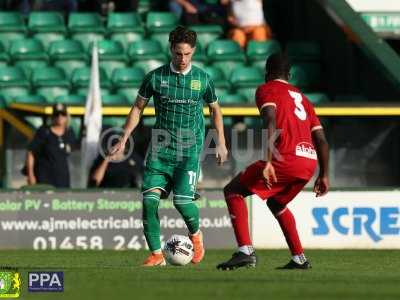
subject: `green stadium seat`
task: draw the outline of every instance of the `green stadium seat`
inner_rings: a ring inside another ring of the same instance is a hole
[[[324,103],[328,103],[330,102],[329,97],[325,94],[321,93],[317,93],[316,92],[312,93],[305,93],[305,95],[309,100],[309,101],[315,105],[324,104]]]
[[[0,42],[1,40],[3,44],[5,48],[5,49],[9,49],[11,45],[12,41],[24,39],[26,36],[24,32],[6,32],[0,31]]]
[[[115,91],[116,94],[122,95],[127,98],[128,104],[130,105],[134,104],[135,101],[137,97],[139,89],[139,87],[120,87],[122,88],[117,88]]]
[[[294,61],[315,60],[320,60],[321,58],[321,48],[319,44],[314,42],[298,41],[299,42],[292,41],[287,44],[287,50],[289,58]]]
[[[8,65],[9,61],[9,57],[5,50],[5,49],[2,43],[0,43],[0,68],[2,67],[6,67]]]
[[[85,49],[88,49],[92,42],[97,41],[104,39],[105,29],[102,21],[101,16],[95,13],[71,13],[69,16],[68,27],[72,38],[81,42]]]
[[[226,78],[224,74],[220,68],[213,66],[206,66],[204,69],[208,74],[212,80],[214,84],[216,93],[218,97],[228,93],[230,89],[230,84]]]
[[[129,101],[128,100],[124,95],[116,94],[110,94],[106,95],[102,95],[102,104],[105,106],[125,106],[130,105]]]
[[[14,61],[14,65],[21,67],[29,78],[32,69],[46,67],[48,64],[48,58],[44,48],[41,42],[35,39],[23,39],[19,40],[12,41],[9,51],[12,61]]]
[[[216,40],[211,42],[208,46],[207,50],[207,54],[209,62],[213,65],[220,68],[224,73],[228,79],[233,69],[240,66],[244,66],[245,61],[245,57],[243,52],[238,43],[231,40]]]
[[[156,117],[151,117],[145,116],[147,117],[142,118],[143,125],[147,127],[153,127],[155,125],[156,121]]]
[[[75,137],[79,137],[80,136],[82,120],[80,117],[71,117],[69,123],[69,127],[73,132],[75,135]]]
[[[49,47],[52,42],[65,39],[66,33],[66,29],[63,16],[59,13],[55,12],[33,12],[29,15],[28,26],[29,30],[34,37],[42,42],[46,49]]]
[[[137,96],[138,91],[142,81],[145,75],[144,71],[141,68],[134,67],[130,68],[122,68],[114,70],[112,77],[112,82],[115,92],[118,94],[126,96],[130,104],[133,104]]]
[[[219,102],[222,106],[237,105],[246,104],[248,103],[246,99],[243,95],[239,94],[235,94],[230,93],[226,94],[219,96]]]
[[[222,36],[224,32],[222,27],[218,25],[195,25],[189,27],[193,30],[196,31],[197,35],[197,39],[199,43],[207,47],[210,42],[216,40]]]
[[[102,33],[90,32],[87,33],[81,32],[77,33],[75,33],[71,35],[72,39],[73,39],[80,42],[86,50],[87,49],[89,48],[91,43],[97,41],[103,40],[104,39],[104,35]]]
[[[0,91],[7,105],[9,105],[15,101],[15,97],[29,94],[30,85],[22,69],[15,67],[2,67],[0,70]]]
[[[150,58],[155,56],[160,57],[165,57],[165,55],[159,42],[151,40],[142,40],[144,41],[139,41],[131,43],[128,50],[128,55],[134,60],[139,60],[143,58]]]
[[[10,12],[0,11],[0,31],[3,32],[25,32],[26,29],[24,23],[23,16],[18,12]]]
[[[169,40],[169,31],[167,32],[157,32],[153,33],[150,35],[150,39],[156,41],[160,43],[163,49],[169,48],[170,45]]]
[[[90,84],[91,68],[89,67],[79,68],[74,70],[72,74],[71,80],[72,88],[75,94],[87,96],[88,90]],[[103,68],[99,68],[100,81],[101,91],[102,95],[110,94],[110,87],[111,85],[107,74]]]
[[[104,129],[109,128],[115,127],[122,128],[125,124],[126,118],[124,117],[103,117],[102,124]]]
[[[141,22],[140,15],[136,13],[131,13],[129,12],[125,13],[117,12],[113,12],[115,13],[111,13],[108,15],[107,24],[107,28],[110,32],[127,31],[129,32],[132,31],[144,33],[144,29]]]
[[[16,12],[10,12],[0,11],[0,40],[3,44],[6,49],[8,49],[12,41],[25,38],[26,33],[26,29],[24,23],[23,17],[20,13]]]
[[[132,67],[130,68],[121,68],[114,70],[112,77],[112,81],[114,85],[115,86],[119,87],[123,87],[128,86],[126,87],[135,86],[140,86],[145,74],[143,70],[139,68]]]
[[[96,13],[95,13],[74,12],[69,15],[68,26],[69,30],[73,32],[88,32],[92,31],[97,32],[104,32],[104,29],[103,22],[100,15]]]
[[[14,63],[15,66],[22,68],[27,77],[30,78],[31,76],[32,71],[35,69],[48,67],[49,65],[47,61],[47,60],[26,59],[25,59],[23,60],[19,60],[15,62]]]
[[[322,77],[321,62],[321,49],[319,44],[314,42],[307,42],[302,41],[298,42],[288,42],[287,49],[288,55],[292,65],[291,72],[292,77],[290,81],[293,84],[304,91],[309,91],[318,90],[320,87],[320,78]]]
[[[231,84],[235,87],[250,86],[258,85],[262,83],[263,83],[264,79],[262,74],[259,70],[258,68],[252,67],[237,67],[239,68],[235,68],[231,75],[230,80]]]
[[[82,95],[68,94],[70,95],[63,95],[56,97],[55,102],[56,103],[63,103],[69,106],[84,106],[86,102],[86,97]]]
[[[265,68],[265,64],[270,55],[281,52],[282,50],[279,43],[275,40],[271,40],[263,42],[261,41],[256,41],[252,40],[247,44],[246,55],[250,65],[256,67],[260,69],[264,72]]]
[[[247,45],[246,54],[248,58],[250,61],[257,60],[262,60],[266,61],[270,54],[278,53],[282,51],[280,44],[275,40],[262,41],[258,41],[250,40]]]
[[[46,104],[46,100],[43,96],[36,94],[31,94],[27,95],[22,95],[15,97],[15,103],[30,104],[39,105]]]
[[[289,82],[293,85],[304,91],[309,91],[313,89],[318,88],[320,80],[321,74],[321,67],[319,63],[311,62],[305,62],[301,63],[294,63],[291,67],[290,73],[291,75]]]
[[[165,64],[166,62],[166,60],[156,59],[146,59],[148,60],[139,61],[135,62],[134,66],[137,67],[141,68],[147,73]]]
[[[62,33],[52,32],[41,32],[33,35],[34,38],[41,41],[46,50],[47,49],[48,49],[52,42],[57,41],[64,40],[66,37],[66,35]]]
[[[244,60],[244,56],[243,52],[238,43],[228,39],[224,39],[226,40],[216,40],[212,42],[208,45],[207,51],[207,55],[208,55],[210,59],[227,60],[231,59]]]
[[[88,58],[80,42],[73,40],[63,40],[59,41],[56,41],[50,44],[49,53],[50,59],[53,65],[57,67],[62,68],[66,74],[68,78],[70,78],[74,69],[83,67],[87,66],[87,62]]]
[[[140,40],[144,39],[144,29],[141,22],[139,14],[135,13],[110,13],[108,17],[107,28],[110,39],[120,42],[122,46],[126,49],[130,43]]]
[[[230,80],[231,84],[233,88],[236,93],[242,95],[249,102],[253,103],[255,98],[255,91],[258,86],[264,82],[263,76],[259,69],[255,67],[239,67],[234,69],[231,75]]]
[[[108,77],[111,77],[113,70],[117,68],[122,68],[126,66],[127,58],[124,53],[123,47],[119,42],[111,40],[103,40],[97,42],[100,65],[106,72]],[[92,52],[93,44],[91,44],[89,51],[89,56]]]
[[[147,29],[150,33],[161,32],[168,32],[170,31],[178,25],[178,21],[177,17],[174,13],[168,12],[149,12],[147,15],[146,21],[146,25]]]
[[[192,58],[193,63],[197,65],[202,64],[204,64],[205,65],[207,61],[207,57],[204,49],[200,43],[197,43],[196,45],[196,49],[194,54]],[[169,47],[168,48],[169,50]]]
[[[37,129],[43,125],[43,118],[39,116],[25,116],[24,119],[27,124],[32,127],[32,128]]]
[[[34,69],[32,73],[31,81],[37,94],[41,95],[45,98],[48,103],[54,103],[57,96],[63,95],[67,95],[69,91],[69,83],[67,79],[63,70],[59,68],[55,67],[48,67],[46,68],[42,68]]]
[[[45,50],[41,42],[35,39],[23,39],[19,40],[16,40],[12,42],[9,52],[13,60],[20,59],[30,58],[41,59],[47,59],[47,54],[46,56]]]
[[[33,33],[40,32],[65,32],[66,30],[64,19],[61,13],[55,12],[43,12],[35,11],[30,13],[28,21],[28,26],[29,30]]]
[[[130,61],[134,66],[142,68],[146,73],[166,63],[167,59],[162,47],[159,42],[152,40],[144,40],[142,41],[137,41],[132,43],[129,47],[128,52],[128,56]]]
[[[292,65],[290,71],[290,78],[289,83],[301,89],[309,87],[310,84],[309,83],[306,72],[305,71],[301,66],[296,65]]]
[[[215,85],[219,84],[223,83],[221,84],[227,85],[226,78],[224,74],[220,68],[211,65],[206,67],[205,66],[204,70],[210,77],[213,81]]]
[[[247,103],[255,103],[255,94],[257,87],[257,86],[249,86],[247,87],[235,88],[235,92],[238,93],[244,97],[245,100],[246,98]]]

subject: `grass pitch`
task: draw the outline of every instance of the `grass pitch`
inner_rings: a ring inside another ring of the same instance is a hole
[[[184,267],[144,268],[139,266],[148,253],[144,252],[124,251],[119,252],[115,251],[18,251],[0,251],[0,265],[17,267],[22,275],[22,294],[20,299],[82,299],[86,300],[115,299],[175,299],[228,300],[239,299],[243,300],[256,299],[292,299],[299,300],[340,299],[369,299],[400,299],[400,251],[356,251],[338,250],[334,251],[316,250],[305,251],[314,268],[308,271],[290,271],[274,270],[289,261],[288,251],[280,250],[271,250],[257,251],[259,266],[254,269],[241,269],[225,272],[215,270],[216,264],[229,258],[233,251],[208,251],[204,261],[199,265],[189,265]],[[28,271],[46,271],[64,271],[64,293],[28,293]]]

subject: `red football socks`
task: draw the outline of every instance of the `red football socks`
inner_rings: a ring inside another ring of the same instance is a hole
[[[230,215],[232,224],[236,238],[237,242],[239,246],[252,245],[249,229],[248,220],[248,212],[246,202],[243,196],[239,194],[231,193],[233,194],[226,194],[225,197],[228,208]]]
[[[286,206],[286,208],[276,215],[276,217],[278,221],[286,240],[292,255],[299,255],[303,253],[303,249],[300,241],[296,226],[296,222],[294,217],[290,210]]]

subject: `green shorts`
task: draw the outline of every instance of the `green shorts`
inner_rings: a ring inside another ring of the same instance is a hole
[[[165,158],[158,156],[156,159],[152,159],[151,155],[148,155],[143,178],[142,194],[154,189],[159,189],[163,192],[160,198],[167,198],[170,192],[173,191],[174,195],[179,196],[183,196],[189,198],[194,198],[199,174],[199,156],[195,155],[192,157],[185,157],[178,161],[175,159]]]

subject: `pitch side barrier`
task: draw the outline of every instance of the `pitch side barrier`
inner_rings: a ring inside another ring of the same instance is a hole
[[[0,194],[1,199],[0,208],[0,249],[34,249],[38,250],[59,249],[101,250],[105,249],[124,250],[135,250],[148,249],[142,231],[141,213],[142,205],[140,191],[120,189],[122,190],[94,190],[90,191],[76,190],[37,191],[3,190]],[[400,249],[400,190],[333,190],[327,196],[317,199],[309,189],[300,194],[289,206],[296,217],[299,233],[306,248],[337,249]],[[201,226],[204,233],[206,246],[210,249],[223,249],[235,247],[234,237],[229,216],[221,190],[203,190],[200,199],[196,202],[200,209]],[[249,197],[248,202],[253,242],[256,248],[286,248],[286,243],[280,232],[279,226],[263,201],[256,197]],[[185,225],[169,199],[160,201],[160,217],[163,242],[173,234],[186,234]]]
[[[346,103],[322,105],[315,107],[316,112],[318,116],[325,117],[368,116],[375,117],[396,116],[400,116],[400,106],[398,102],[380,103],[369,102],[359,103]],[[9,107],[13,110],[30,114],[49,116],[52,114],[52,106],[46,106],[18,103],[14,103]],[[224,116],[243,116],[254,117],[259,116],[259,110],[253,105],[249,106],[229,106],[231,107],[222,106],[222,111]],[[103,116],[127,116],[131,108],[130,106],[115,106],[111,107],[102,107]],[[84,106],[70,106],[68,109],[69,114],[78,116],[84,115]],[[145,116],[155,116],[155,111],[154,107],[146,107],[143,114]],[[204,114],[209,117],[209,110],[204,107]]]

